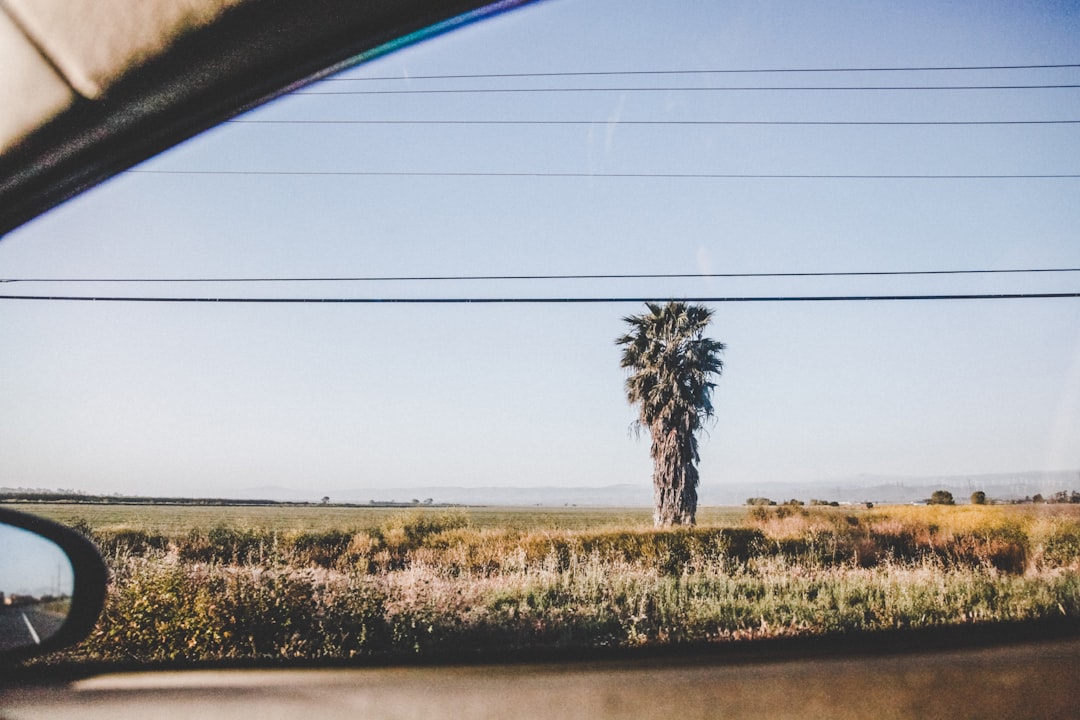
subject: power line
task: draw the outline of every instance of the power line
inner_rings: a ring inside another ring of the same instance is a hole
[[[130,169],[127,173],[158,175],[282,176],[344,176],[367,177],[445,177],[466,178],[470,177],[533,178],[678,179],[802,179],[831,180],[992,180],[1015,179],[1075,179],[1080,177],[1078,173],[1058,174],[765,174],[743,173],[605,173],[583,172],[515,172],[421,171],[285,171]]]
[[[628,297],[520,297],[441,298],[394,297],[382,298],[330,297],[179,297],[0,295],[0,300],[88,302],[235,304],[604,304],[662,302],[729,303],[798,302],[924,301],[989,300],[1046,299],[1080,298],[1080,292],[1067,293],[990,293],[968,294],[871,295],[817,296],[731,296],[709,297],[664,297],[650,296]]]
[[[781,272],[705,273],[628,273],[501,275],[373,276],[254,277],[119,278],[0,278],[0,283],[175,283],[276,283],[299,282],[359,282],[506,281],[597,280],[646,279],[770,278],[924,276],[953,275],[1079,273],[1080,267],[1056,268],[954,269],[937,270]]]
[[[1057,125],[1080,124],[1079,119],[1027,120],[973,120],[951,121],[772,121],[746,120],[528,120],[491,120],[479,119],[449,120],[377,120],[359,119],[337,120],[303,119],[234,119],[226,122],[239,124],[356,125],[510,125],[627,126],[1001,126],[1024,125]]]
[[[383,95],[406,94],[494,94],[517,93],[582,93],[605,92],[727,92],[762,91],[781,91],[785,92],[804,91],[818,92],[825,91],[959,91],[982,90],[1039,90],[1080,88],[1080,84],[1029,84],[1025,85],[917,85],[895,86],[681,86],[635,87],[527,88],[453,88],[386,90],[296,91],[291,96],[336,95]]]
[[[861,67],[831,68],[773,68],[725,69],[642,70],[604,71],[531,72],[511,73],[455,74],[366,77],[338,77],[325,79],[333,82],[447,79],[481,79],[549,77],[616,76],[655,76],[678,75],[727,74],[810,73],[894,72],[973,71],[1005,70],[1056,69],[1080,68],[1080,64],[1023,64],[1015,65],[927,66]]]

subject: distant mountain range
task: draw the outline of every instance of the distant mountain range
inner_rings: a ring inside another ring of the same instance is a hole
[[[742,505],[749,497],[766,497],[779,502],[794,498],[807,502],[812,499],[850,503],[909,503],[927,499],[934,490],[948,490],[960,502],[965,502],[974,491],[983,490],[991,500],[1014,500],[1041,494],[1047,497],[1058,491],[1080,490],[1080,470],[939,476],[896,476],[864,475],[809,483],[703,484],[698,492],[701,505]],[[361,488],[326,492],[332,503],[347,503],[432,501],[441,504],[539,506],[652,506],[652,489],[647,485],[618,484],[598,487],[454,487],[436,486]],[[323,492],[277,487],[254,487],[231,494],[237,497],[285,501],[319,501]]]

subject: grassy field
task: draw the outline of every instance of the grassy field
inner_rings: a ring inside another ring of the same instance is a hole
[[[234,528],[276,532],[362,530],[374,528],[403,513],[437,516],[447,513],[447,508],[432,507],[408,508],[349,506],[207,506],[50,503],[0,503],[0,506],[32,513],[67,524],[85,524],[95,529],[128,527],[166,534],[182,534],[194,529],[205,531],[223,525]],[[651,510],[643,508],[543,507],[471,507],[459,509],[467,515],[471,526],[481,528],[584,530],[616,527],[633,528],[649,528],[652,522]],[[703,525],[738,525],[746,515],[745,507],[706,507],[699,509],[699,522]]]
[[[62,506],[21,506],[76,524],[103,548],[113,579],[102,620],[86,643],[47,661],[216,661],[220,660],[469,656],[543,649],[648,646],[1053,619],[1080,621],[1080,506],[1004,506],[837,508],[730,508],[705,511],[694,530],[653,531],[643,510],[508,508],[439,509]]]

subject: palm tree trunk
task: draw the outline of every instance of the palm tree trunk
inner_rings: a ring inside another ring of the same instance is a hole
[[[682,433],[674,429],[665,430],[653,429],[651,453],[654,461],[654,527],[665,528],[675,525],[694,525],[696,520],[698,473],[696,467],[697,455],[696,440],[692,433]]]

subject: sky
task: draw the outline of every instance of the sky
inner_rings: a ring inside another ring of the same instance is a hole
[[[701,121],[927,121],[1080,120],[1080,90],[705,90],[688,88],[1079,84],[1080,68],[815,73],[647,74],[655,71],[989,66],[1080,63],[1080,4],[1070,2],[903,2],[627,2],[551,0],[522,8],[379,58],[243,116],[143,164],[0,239],[0,278],[218,278],[687,273],[772,273],[1080,267],[1080,178],[902,179],[669,177],[673,175],[1039,175],[1080,174],[1080,124],[972,125],[705,125]],[[105,493],[230,496],[270,487],[290,488],[312,499],[375,487],[648,485],[652,476],[647,436],[635,437],[615,340],[642,304],[139,304],[0,300],[0,486],[62,488]],[[710,335],[726,343],[725,369],[715,391],[716,422],[702,438],[701,485],[833,480],[858,475],[953,475],[1080,468],[1080,298],[848,303],[716,303]],[[19,293],[276,297],[695,297],[1080,291],[1080,273],[906,277],[148,284],[19,282],[0,286]],[[425,76],[582,72],[640,74],[434,79]],[[437,124],[430,121],[597,121],[593,124]],[[414,92],[467,89],[529,92]]]
[[[6,551],[0,558],[0,591],[6,595],[18,594],[39,597],[46,595],[69,595],[73,592],[74,584],[73,570],[70,561],[65,553],[59,546],[35,533],[4,524],[0,529],[0,539]]]

